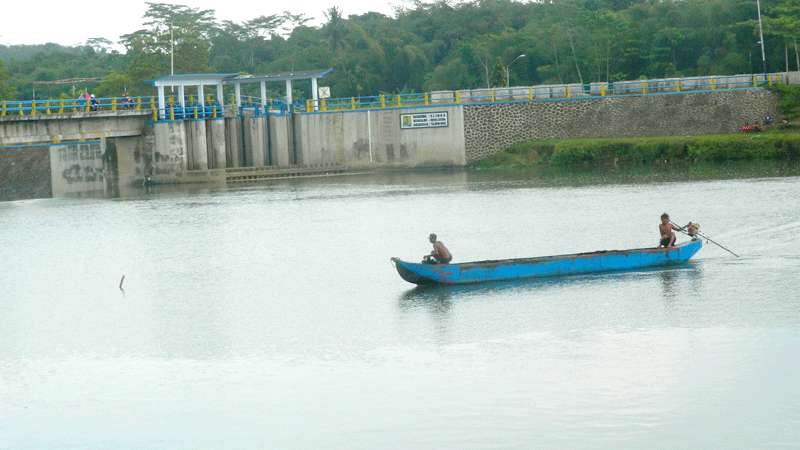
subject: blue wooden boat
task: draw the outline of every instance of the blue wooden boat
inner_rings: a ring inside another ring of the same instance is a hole
[[[614,251],[602,251],[586,253],[518,259],[473,262],[437,265],[407,262],[396,258],[391,259],[401,277],[410,283],[421,285],[428,284],[467,284],[494,281],[574,275],[647,268],[685,263],[702,248],[702,240],[695,239],[670,248],[650,248]]]

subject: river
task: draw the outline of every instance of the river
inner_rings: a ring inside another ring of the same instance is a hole
[[[687,176],[645,177],[551,177],[454,172],[393,173],[224,188],[162,189],[119,199],[67,198],[0,203],[0,449],[252,449],[330,449],[729,448],[789,448],[800,443],[800,359],[800,179],[796,171],[783,176],[719,179]],[[389,262],[391,255],[413,260],[428,252],[427,233],[436,232],[458,261],[520,257],[655,245],[659,215],[667,210],[677,222],[699,221],[705,233],[743,255],[737,259],[709,243],[691,264],[665,269],[469,287],[417,289],[401,280]]]

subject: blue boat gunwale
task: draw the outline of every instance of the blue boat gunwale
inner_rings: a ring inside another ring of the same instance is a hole
[[[525,264],[570,259],[599,256],[606,256],[621,255],[633,253],[666,253],[677,250],[699,241],[699,239],[694,239],[671,247],[651,247],[623,250],[606,250],[569,254],[554,255],[534,257],[497,260],[469,261],[471,262],[432,265],[421,263],[416,263],[403,260],[399,258],[391,258],[392,261],[399,262],[410,265],[420,265],[437,267],[456,266],[463,268],[482,267],[513,264]]]

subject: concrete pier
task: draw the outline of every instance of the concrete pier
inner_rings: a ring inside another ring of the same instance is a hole
[[[185,121],[188,152],[188,163],[187,165],[189,170],[206,170],[209,168],[208,159],[208,150],[207,141],[206,122],[202,120]]]
[[[226,155],[227,167],[232,168],[244,167],[244,160],[242,152],[242,134],[240,121],[238,117],[228,117],[224,118],[226,150]]]
[[[288,167],[297,163],[294,157],[292,149],[294,140],[290,125],[290,120],[289,116],[281,115],[274,115],[269,117],[269,126],[270,160],[272,166],[281,167]]]
[[[218,169],[223,169],[227,167],[227,158],[226,129],[224,119],[213,119],[206,121],[208,154],[209,168]]]
[[[161,177],[161,179],[168,180],[172,179],[177,182],[182,175],[188,170],[186,151],[187,147],[185,126],[185,122],[181,121],[169,122],[164,122],[158,122],[154,124],[154,134],[155,138],[151,170],[149,175]]]
[[[252,167],[262,167],[266,166],[268,161],[267,152],[267,122],[265,117],[259,117],[247,116],[242,118],[243,133],[244,139],[244,146],[245,166]]]

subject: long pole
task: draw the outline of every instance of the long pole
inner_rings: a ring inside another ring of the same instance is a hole
[[[738,258],[740,256],[729,249],[720,244],[707,236],[697,231],[696,235],[701,237],[714,244]],[[685,230],[684,232],[684,227],[681,227],[674,223],[675,222],[670,221],[671,224],[677,228],[683,233],[689,235]]]
[[[170,58],[171,76],[174,76],[174,37],[173,24],[171,21],[170,26]],[[171,86],[171,92],[174,93],[174,86]]]
[[[170,27],[170,47],[171,71],[171,75],[174,75],[174,36],[173,25],[171,22]]]
[[[758,18],[759,30],[761,49],[762,61],[762,65],[763,73],[766,74],[767,70],[765,52],[765,45],[763,33],[763,26],[760,7],[760,0],[756,0],[757,4]]]

